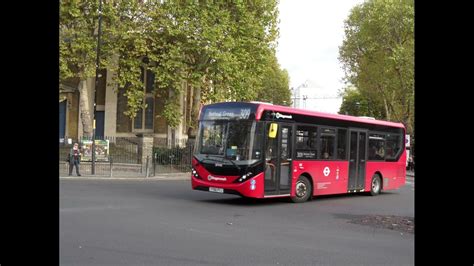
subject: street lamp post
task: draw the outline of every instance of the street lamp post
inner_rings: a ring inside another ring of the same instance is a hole
[[[303,97],[304,109],[306,109],[306,101],[308,98],[308,96],[307,95],[303,95]]]
[[[294,107],[296,107],[296,96],[295,92],[296,94],[294,87],[291,87],[291,91],[293,96],[292,99],[293,108]]]
[[[97,47],[96,62],[96,75],[95,79],[94,96],[94,101],[93,120],[93,124],[92,147],[92,163],[91,174],[95,176],[96,147],[95,148],[96,126],[96,116],[97,94],[97,89],[99,82],[100,72],[99,74],[100,60],[100,49],[101,41],[100,43],[101,33],[101,21],[102,15],[101,17],[102,7],[102,0],[99,0],[98,23]]]

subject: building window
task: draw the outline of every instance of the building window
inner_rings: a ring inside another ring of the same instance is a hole
[[[153,113],[154,115],[154,101],[153,97],[147,97],[146,100],[147,108],[146,106],[145,113],[145,129],[153,129],[153,124],[154,118]]]
[[[134,129],[142,129],[143,117],[143,110],[139,110],[136,115],[134,119],[133,118],[134,124]]]
[[[146,89],[146,93],[153,93],[154,87],[155,73],[148,69],[146,72],[146,85],[145,83]],[[143,70],[142,68],[142,72],[143,74]]]
[[[296,135],[296,158],[303,159],[317,159],[317,127],[309,126],[297,126]]]
[[[336,134],[336,129],[322,128],[321,133],[321,159],[329,160],[330,159],[334,159],[335,144]]]
[[[132,128],[132,125],[131,120],[124,112],[128,109],[127,104],[128,100],[126,96],[125,95],[126,89],[124,88],[120,88],[118,89],[117,100],[117,114],[116,131],[120,133],[122,133],[131,132]]]
[[[145,91],[144,101],[147,107],[143,109],[143,108],[138,111],[136,116],[133,120],[134,130],[138,131],[142,130],[153,131],[154,113],[154,94],[153,96],[155,74],[151,70],[147,69],[146,72],[144,67],[141,67],[141,79],[144,84],[144,93]]]

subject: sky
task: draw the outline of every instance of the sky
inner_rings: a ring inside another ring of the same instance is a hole
[[[344,21],[348,16],[352,7],[363,2],[362,0],[280,0],[279,6],[280,32],[277,49],[277,57],[281,67],[288,71],[290,78],[290,87],[296,88],[307,80],[310,80],[312,84],[317,84],[318,90],[313,90],[313,97],[318,97],[323,91],[325,96],[331,95],[337,96],[338,92],[344,85],[343,81],[344,73],[338,58],[338,51],[344,37]],[[307,109],[336,113],[339,109],[342,100],[312,100],[308,99],[306,103]]]

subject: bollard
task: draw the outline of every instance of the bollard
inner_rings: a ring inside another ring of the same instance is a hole
[[[150,177],[149,176],[149,166],[148,168],[149,162],[149,156],[147,156],[146,161],[146,178]]]
[[[154,153],[152,157],[152,164],[153,172],[152,176],[155,176],[156,174],[156,154]]]
[[[110,177],[113,177],[113,166],[112,159],[110,156],[109,160],[110,166]]]

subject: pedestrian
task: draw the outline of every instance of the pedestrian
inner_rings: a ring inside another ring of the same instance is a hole
[[[409,156],[408,165],[408,169],[411,171],[415,170],[414,169],[414,163],[413,156],[411,155]]]
[[[79,168],[81,156],[82,155],[80,151],[80,149],[78,143],[74,143],[74,144],[69,153],[69,176],[71,176],[72,175],[73,167],[75,167],[77,176],[81,176],[80,171],[79,173]]]

